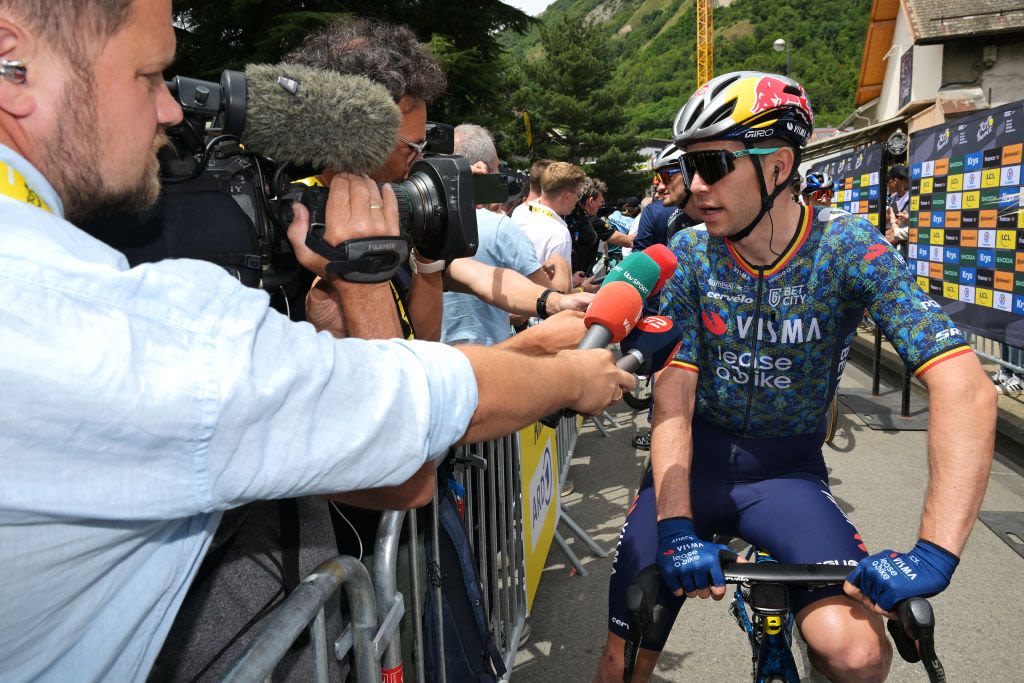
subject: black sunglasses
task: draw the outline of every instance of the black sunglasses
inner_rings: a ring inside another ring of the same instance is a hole
[[[773,153],[782,148],[758,148],[733,151],[720,149],[704,150],[684,153],[679,159],[679,167],[683,175],[685,187],[689,190],[694,176],[698,174],[707,185],[711,185],[717,182],[735,170],[734,159],[750,156],[761,156]]]

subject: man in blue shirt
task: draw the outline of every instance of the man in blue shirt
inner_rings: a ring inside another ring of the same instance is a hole
[[[69,0],[15,4],[0,0],[0,357],[6,390],[0,398],[0,555],[5,559],[0,594],[6,624],[0,642],[0,679],[144,680],[224,510],[251,501],[378,487],[402,482],[455,441],[473,441],[504,434],[567,403],[582,412],[600,412],[633,378],[614,369],[608,352],[567,352],[556,358],[533,358],[499,350],[398,341],[336,340],[270,310],[266,293],[245,288],[212,263],[170,260],[129,269],[123,256],[69,223],[115,208],[143,208],[159,194],[154,153],[162,129],[181,121],[181,111],[164,84],[162,72],[174,58],[170,0]],[[337,175],[331,185],[326,237],[333,245],[360,237],[397,235],[397,207],[393,194],[358,176]],[[398,326],[387,285],[356,285],[330,279],[349,320],[362,320],[368,311],[390,313],[369,324],[388,337]],[[308,225],[308,213],[299,206],[288,234],[300,245]],[[306,258],[306,266],[321,270],[322,262]]]

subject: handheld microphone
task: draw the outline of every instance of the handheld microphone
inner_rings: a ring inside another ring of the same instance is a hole
[[[600,289],[585,314],[584,323],[589,329],[576,349],[581,350],[599,349],[605,347],[610,343],[619,341],[632,331],[641,314],[643,301],[638,290],[626,282],[611,282]],[[549,427],[555,427],[563,416],[576,414],[570,410],[559,410],[539,420],[542,424]]]
[[[330,169],[340,172],[365,174],[383,165],[393,149],[401,119],[401,112],[385,87],[362,76],[347,75],[297,64],[281,64],[272,65],[250,65],[245,68],[246,91],[245,121],[241,139],[248,150],[276,161],[319,171]]]
[[[641,314],[643,302],[639,291],[627,282],[612,282],[604,285],[595,296],[584,317],[584,323],[588,330],[577,348],[581,350],[604,348],[610,343],[619,341],[632,331]]]
[[[653,293],[661,274],[661,269],[658,263],[644,252],[633,252],[626,258],[616,265],[606,276],[602,284],[602,289],[614,282],[623,282],[633,287],[640,295],[642,300],[647,298]]]
[[[649,316],[641,319],[636,326],[619,344],[624,356],[615,364],[621,369],[634,373],[652,374],[662,369],[676,355],[682,339],[682,329],[669,318],[662,316]]]
[[[674,253],[666,246],[662,244],[654,244],[641,252],[648,256],[658,264],[660,271],[660,275],[652,293],[658,293],[673,275],[677,267],[678,262]]]

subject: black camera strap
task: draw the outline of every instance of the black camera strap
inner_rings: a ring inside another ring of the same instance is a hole
[[[305,242],[311,250],[328,260],[326,271],[337,275],[347,281],[357,283],[379,283],[388,281],[396,274],[402,265],[408,261],[411,243],[407,237],[371,237],[348,240],[336,246],[332,246],[323,239],[324,228],[315,225],[308,231]]]

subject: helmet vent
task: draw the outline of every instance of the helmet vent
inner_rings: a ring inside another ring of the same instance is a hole
[[[710,126],[720,122],[731,116],[735,108],[736,102],[735,98],[730,100],[717,109],[714,113],[709,116],[705,122],[705,126]]]
[[[692,130],[696,124],[696,122],[700,117],[704,110],[704,101],[699,101],[689,119],[685,125],[684,130]]]
[[[742,74],[740,73],[736,73],[722,80],[714,87],[712,94],[712,98],[716,97],[729,86],[741,78]]]

